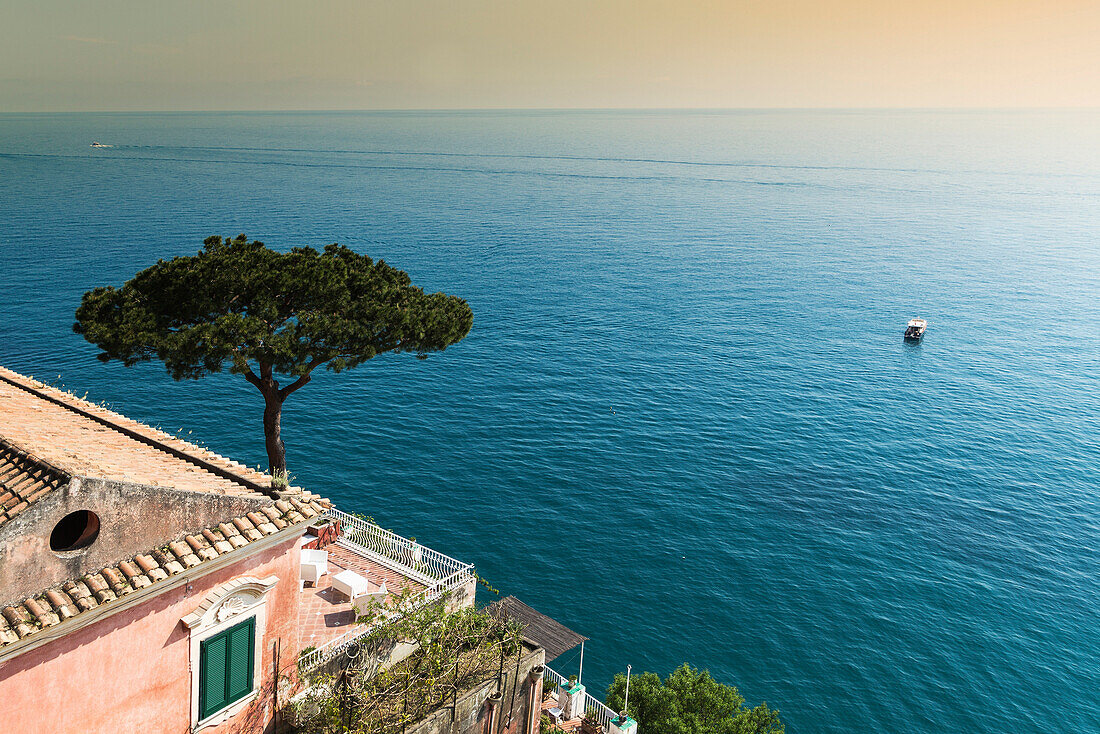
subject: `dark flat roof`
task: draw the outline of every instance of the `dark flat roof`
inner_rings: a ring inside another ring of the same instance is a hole
[[[524,626],[523,634],[525,639],[543,648],[546,652],[546,659],[551,661],[589,638],[573,631],[551,618],[537,611],[513,596],[507,596],[488,605],[485,610],[496,618],[516,620]]]

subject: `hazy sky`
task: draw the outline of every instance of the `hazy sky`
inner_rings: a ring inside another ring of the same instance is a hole
[[[821,107],[1100,106],[1100,0],[726,0],[349,0],[285,2],[274,0],[0,0],[0,111],[46,110],[307,109],[543,107]]]

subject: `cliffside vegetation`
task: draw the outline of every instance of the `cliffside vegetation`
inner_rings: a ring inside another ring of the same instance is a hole
[[[638,734],[782,734],[785,730],[777,712],[762,704],[754,708],[745,707],[745,700],[735,687],[719,683],[706,670],[702,671],[683,664],[662,681],[657,674],[649,672],[632,676],[630,680],[628,714],[638,722]],[[626,676],[618,673],[606,694],[606,705],[617,711],[623,710]]]
[[[461,693],[474,686],[510,674],[524,650],[519,626],[470,607],[448,612],[443,602],[415,607],[412,595],[405,594],[373,607],[360,622],[376,627],[353,646],[351,665],[337,674],[312,676],[306,683],[308,688],[294,705],[297,730],[303,734],[397,734],[439,708],[454,705]],[[416,651],[396,664],[386,664],[390,653],[403,646],[412,646]],[[394,611],[405,609],[401,617],[392,617]]]

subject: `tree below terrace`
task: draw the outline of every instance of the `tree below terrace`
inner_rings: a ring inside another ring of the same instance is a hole
[[[763,704],[751,709],[744,706],[745,701],[736,688],[718,682],[708,673],[683,664],[663,681],[656,673],[646,672],[630,678],[628,713],[637,721],[639,734],[782,734],[785,730],[777,712]],[[620,672],[608,688],[606,698],[607,705],[617,711],[622,711],[627,677]]]
[[[276,486],[285,486],[287,479],[285,448],[280,436],[282,406],[287,397],[308,383],[318,366],[340,373],[386,352],[413,352],[420,358],[464,339],[472,325],[472,311],[464,299],[441,293],[428,294],[412,285],[407,273],[333,243],[320,252],[307,246],[280,253],[242,235],[233,238],[209,237],[198,255],[162,260],[142,271],[120,287],[99,287],[84,293],[73,330],[101,349],[100,361],[120,360],[126,366],[159,358],[175,380],[196,379],[227,368],[256,387],[265,400],[263,422],[270,473]],[[275,375],[293,378],[284,387]]]

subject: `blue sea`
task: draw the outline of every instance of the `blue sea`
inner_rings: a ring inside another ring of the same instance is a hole
[[[424,361],[387,354],[350,373],[321,375],[287,402],[283,421],[290,468],[298,483],[476,567],[489,582],[586,635],[583,679],[596,694],[625,666],[666,674],[685,660],[780,710],[790,732],[1099,732],[1100,718],[1100,111],[864,111],[488,112],[0,115],[0,363],[58,384],[252,464],[265,464],[259,395],[240,378],[226,374],[176,384],[160,365],[103,365],[70,326],[84,290],[121,282],[158,259],[196,252],[207,235],[245,233],[276,248],[339,242],[407,270],[418,285],[466,297],[476,318],[467,340]],[[919,315],[931,323],[923,344],[903,343],[904,323]],[[566,675],[578,669],[576,649],[553,664]]]

